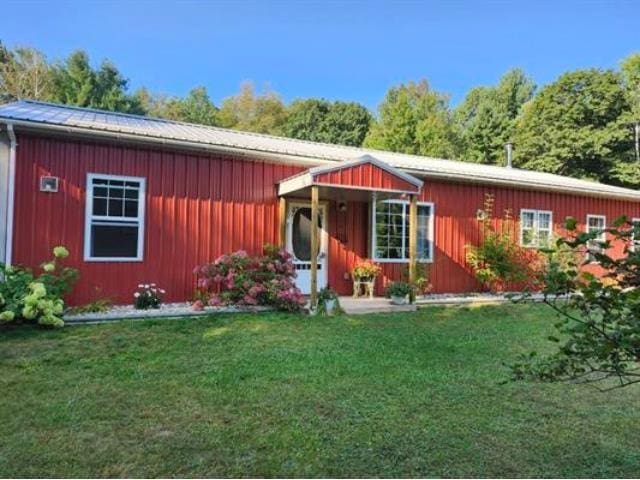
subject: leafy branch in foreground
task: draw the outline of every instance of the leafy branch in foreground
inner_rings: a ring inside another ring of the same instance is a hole
[[[610,228],[604,229],[606,240],[602,240],[602,231],[578,232],[576,219],[570,218],[566,220],[567,237],[558,239],[554,249],[547,251],[549,258],[543,277],[543,302],[557,312],[559,320],[555,325],[558,334],[548,338],[559,345],[557,351],[547,356],[540,356],[535,352],[520,356],[518,362],[510,366],[513,380],[532,379],[552,382],[563,381],[598,384],[600,390],[608,390],[640,382],[640,277],[640,249],[635,245],[640,236],[640,225],[631,223],[626,217],[619,217]],[[622,252],[611,247],[614,243],[625,245]],[[559,260],[558,252],[570,252],[569,256]],[[531,300],[531,295],[525,295],[517,301]]]

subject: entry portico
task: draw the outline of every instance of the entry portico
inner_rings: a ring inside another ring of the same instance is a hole
[[[327,218],[323,204],[329,201],[340,202],[359,201],[369,202],[384,199],[409,199],[409,280],[412,284],[416,279],[417,248],[418,238],[417,228],[418,210],[418,199],[424,183],[419,179],[369,155],[364,155],[356,159],[335,165],[314,167],[281,181],[278,186],[278,193],[280,200],[280,244],[294,255],[294,260],[305,262],[308,258],[300,259],[295,245],[309,241],[308,247],[301,250],[309,252],[308,259],[309,291],[312,307],[316,304],[318,291],[319,265],[321,272],[320,278],[325,279],[331,263],[322,247],[326,233]],[[293,218],[296,214],[300,217],[300,212],[290,208],[292,204],[299,205],[301,201],[309,202],[307,207],[308,219],[306,223],[308,230],[300,229],[300,218]],[[361,227],[366,230],[370,227],[366,224]],[[308,232],[308,240],[304,235]]]

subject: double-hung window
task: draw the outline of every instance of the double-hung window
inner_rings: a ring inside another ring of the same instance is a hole
[[[522,209],[520,215],[520,244],[525,247],[529,247],[536,248],[549,246],[552,240],[552,212],[548,211],[526,209]]]
[[[586,232],[591,233],[596,232],[596,235],[594,239],[589,241],[587,245],[587,261],[595,261],[595,259],[591,252],[599,253],[603,252],[603,245],[606,240],[606,234],[605,230],[606,226],[606,217],[601,215],[587,215],[586,224]]]
[[[89,174],[87,180],[85,239],[85,247],[84,256],[86,261],[139,261],[143,260],[145,193],[145,179],[138,177],[130,177],[94,174]]]
[[[631,239],[631,250],[635,252],[640,251],[640,218],[633,218],[631,221],[632,228]]]
[[[400,200],[381,200],[373,202],[373,210],[372,247],[374,260],[381,262],[407,262],[409,258],[409,202]],[[433,228],[434,208],[433,203],[419,202],[417,212],[417,255],[418,261],[429,262],[433,261]]]

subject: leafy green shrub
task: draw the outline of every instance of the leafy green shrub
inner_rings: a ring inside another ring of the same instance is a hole
[[[405,282],[398,281],[396,282],[392,282],[386,287],[385,292],[386,297],[390,298],[391,297],[405,297],[413,292],[413,287],[409,283]]]
[[[35,322],[41,325],[58,327],[64,324],[61,317],[64,309],[63,296],[70,291],[78,276],[77,270],[69,267],[65,267],[61,265],[62,260],[68,256],[69,252],[65,247],[59,246],[53,249],[53,259],[40,265],[43,273],[36,276],[30,269],[18,266],[7,266],[0,263],[0,272],[4,280],[0,284],[0,323],[16,322],[25,320]]]
[[[518,284],[533,289],[537,289],[538,270],[541,266],[541,258],[536,250],[521,247],[511,234],[511,215],[509,211],[505,211],[502,228],[498,230],[492,224],[492,217],[494,201],[493,195],[487,194],[485,198],[484,208],[480,210],[479,220],[481,224],[481,239],[479,245],[466,245],[466,260],[474,272],[476,279],[491,291],[502,291],[509,285]]]
[[[624,386],[640,382],[640,251],[636,241],[640,236],[640,226],[632,224],[625,216],[614,220],[612,227],[604,229],[610,239],[623,243],[625,247],[622,256],[608,250],[612,242],[608,239],[600,250],[593,251],[590,247],[601,233],[596,231],[587,233],[578,231],[576,219],[568,218],[565,225],[569,235],[556,241],[556,250],[562,252],[569,251],[572,255],[562,254],[559,260],[553,258],[554,252],[544,273],[543,294],[545,303],[558,314],[559,320],[554,325],[558,333],[548,338],[557,345],[553,354],[539,355],[535,352],[520,356],[517,362],[511,366],[513,380],[530,379],[553,382],[582,382],[591,383],[612,379],[604,384],[606,389]],[[599,265],[600,274],[596,275],[583,268],[591,259],[585,254],[589,250]],[[517,301],[530,299],[527,294]]]

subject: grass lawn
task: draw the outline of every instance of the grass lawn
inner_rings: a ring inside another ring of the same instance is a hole
[[[503,363],[513,360],[517,353],[547,346],[552,316],[543,306],[506,306],[470,309],[430,308],[414,314],[380,315],[326,319],[277,314],[227,315],[196,319],[128,322],[45,331],[28,328],[0,331],[0,475],[4,477],[185,476],[274,476],[337,477],[380,476],[637,477],[640,473],[640,391],[638,386],[602,394],[587,386],[498,383],[508,375]]]

